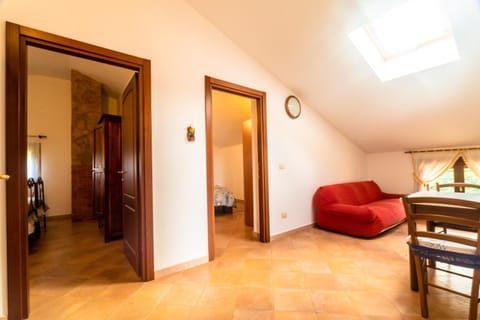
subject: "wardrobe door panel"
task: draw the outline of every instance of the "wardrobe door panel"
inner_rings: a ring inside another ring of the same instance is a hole
[[[94,144],[93,167],[92,171],[93,179],[93,200],[94,214],[99,220],[99,225],[104,231],[104,236],[105,242],[123,237],[123,229],[122,208],[121,204],[122,198],[122,177],[121,173],[122,168],[121,135],[121,117],[116,115],[111,115],[103,114],[98,125],[94,132]]]

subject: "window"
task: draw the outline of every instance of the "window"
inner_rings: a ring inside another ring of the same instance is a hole
[[[436,183],[443,184],[458,182],[459,183],[464,183],[475,184],[480,185],[480,178],[476,176],[473,172],[465,163],[461,156],[455,163],[453,167],[449,168],[442,176],[428,186],[430,190],[436,190]],[[467,188],[464,190],[456,190],[452,187],[442,189],[443,191],[456,192],[476,193],[480,193],[480,189],[474,188]]]
[[[442,65],[459,59],[459,55],[451,28],[447,11],[444,4],[437,0],[410,0],[349,33],[349,38],[370,66],[375,72],[381,81],[386,81],[412,73]]]
[[[36,179],[41,176],[41,154],[40,143],[36,142],[28,142],[27,151],[27,178],[32,178]]]

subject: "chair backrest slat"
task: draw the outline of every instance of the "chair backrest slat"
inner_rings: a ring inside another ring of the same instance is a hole
[[[465,190],[465,188],[471,188],[480,189],[480,185],[467,183],[453,183],[439,184],[437,181],[436,186],[436,191],[441,191],[441,189],[450,187],[457,188],[461,191],[459,192],[464,192]]]
[[[415,219],[417,220],[432,221],[449,223],[461,225],[468,225],[472,227],[472,229],[476,229],[480,228],[480,216],[476,217],[480,214],[477,210],[473,210],[469,211],[462,212],[466,215],[470,215],[473,217],[468,218],[452,216],[447,214],[425,213],[412,213],[415,215]]]

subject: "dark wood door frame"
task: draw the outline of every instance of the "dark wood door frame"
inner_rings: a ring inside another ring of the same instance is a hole
[[[253,137],[257,139],[258,153],[258,173],[259,207],[259,234],[261,242],[270,242],[269,213],[268,170],[267,145],[266,106],[266,93],[253,89],[206,76],[205,81],[206,136],[207,178],[208,227],[209,261],[213,260],[215,256],[215,225],[214,204],[213,151],[212,114],[212,91],[213,89],[243,96],[254,99],[256,103],[257,131]]]
[[[7,232],[7,265],[8,319],[22,319],[28,317],[29,309],[28,282],[28,251],[26,203],[27,199],[25,184],[26,178],[27,118],[27,46],[33,46],[130,69],[138,72],[139,82],[139,126],[138,139],[140,207],[141,211],[140,224],[141,246],[142,250],[140,277],[144,281],[154,279],[153,252],[153,231],[151,141],[151,77],[149,60],[136,57],[41,31],[8,22],[6,22],[6,169],[11,178],[6,184],[7,204],[6,220]]]

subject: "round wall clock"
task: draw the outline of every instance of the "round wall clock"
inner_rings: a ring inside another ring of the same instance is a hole
[[[299,99],[295,96],[291,95],[286,98],[285,104],[285,108],[287,113],[290,118],[295,119],[299,117],[301,112],[301,105]]]

